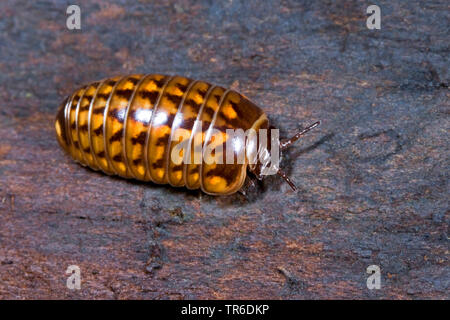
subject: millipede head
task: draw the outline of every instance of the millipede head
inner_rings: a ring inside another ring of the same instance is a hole
[[[292,181],[278,166],[278,164],[273,164],[269,161],[262,161],[259,157],[257,162],[253,169],[250,169],[251,172],[255,174],[255,175],[260,181],[263,176],[262,174],[263,170],[269,168],[275,172],[289,184],[293,191],[296,191],[297,189],[295,185]],[[290,138],[279,141],[279,148],[280,152],[286,149],[296,142],[300,137],[308,132],[314,128],[320,125],[320,120],[300,131]],[[270,142],[265,149],[270,153],[270,149],[271,147]]]

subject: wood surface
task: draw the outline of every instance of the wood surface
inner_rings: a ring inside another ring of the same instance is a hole
[[[365,1],[75,1],[81,8],[81,30],[66,29],[66,1],[0,1],[0,299],[239,299],[243,298],[292,299],[380,299],[449,299],[450,268],[449,263],[449,10],[447,1],[376,1],[381,9],[381,30],[367,30]],[[285,156],[282,165],[300,189],[296,194],[276,176],[268,178],[247,196],[214,197],[197,192],[115,178],[81,167],[63,153],[56,141],[53,123],[57,107],[66,96],[82,84],[112,76],[137,72],[178,74],[237,89],[263,108],[284,137],[319,119],[323,124],[303,138]],[[72,264],[81,268],[81,290],[67,289],[65,269]],[[366,286],[368,265],[381,266],[381,290],[369,290]]]

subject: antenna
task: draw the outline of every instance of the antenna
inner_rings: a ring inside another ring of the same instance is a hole
[[[280,150],[283,150],[287,148],[295,142],[303,135],[314,128],[320,125],[320,123],[322,122],[318,121],[313,124],[309,126],[303,130],[299,132],[292,137],[288,139],[282,140],[280,143]]]
[[[293,182],[290,179],[280,168],[277,172],[277,174],[283,178],[289,185],[292,189],[294,191],[298,190],[297,189]]]

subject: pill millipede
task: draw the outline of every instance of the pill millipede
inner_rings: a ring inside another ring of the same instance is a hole
[[[199,164],[193,161],[174,162],[170,156],[179,141],[173,139],[175,132],[182,132],[187,139],[186,157],[195,158],[198,151],[193,142],[200,138],[202,147],[214,143],[214,138],[211,134],[212,130],[225,133],[227,129],[256,130],[271,129],[267,116],[262,109],[241,94],[233,90],[180,76],[170,76],[159,74],[134,74],[105,79],[81,87],[65,99],[58,109],[55,126],[58,141],[62,148],[76,161],[95,170],[100,170],[107,174],[129,178],[191,189],[200,189],[207,194],[216,195],[226,195],[234,193],[242,188],[248,172],[262,180],[262,171],[270,165],[270,161],[249,162],[245,157],[244,163],[207,163],[202,159]],[[319,120],[291,138],[279,141],[278,149],[282,151],[299,139],[303,134],[320,124]],[[276,173],[280,176],[295,190],[295,186],[280,168],[276,168]],[[270,143],[258,149],[258,153],[270,153]],[[232,151],[237,159],[245,150],[245,146]],[[228,137],[224,134],[224,149]]]

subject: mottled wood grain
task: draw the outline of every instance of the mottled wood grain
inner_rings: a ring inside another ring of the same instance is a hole
[[[449,90],[449,14],[447,1],[377,1],[382,11],[382,30],[366,29],[366,2],[352,1],[77,1],[82,10],[82,31],[68,31],[65,24],[67,1],[1,1],[0,7],[0,298],[143,299],[186,299],[259,298],[282,299],[356,298],[449,299]],[[285,156],[284,167],[301,190],[295,194],[280,179],[270,177],[246,198],[239,194],[220,198],[189,191],[109,177],[77,165],[58,147],[52,123],[59,103],[79,85],[110,76],[135,72],[178,74],[238,89],[264,109],[285,136],[320,118],[322,126],[304,138]],[[65,270],[72,263],[82,268],[82,290],[67,290]],[[382,267],[382,290],[367,290],[365,269],[372,264]]]

